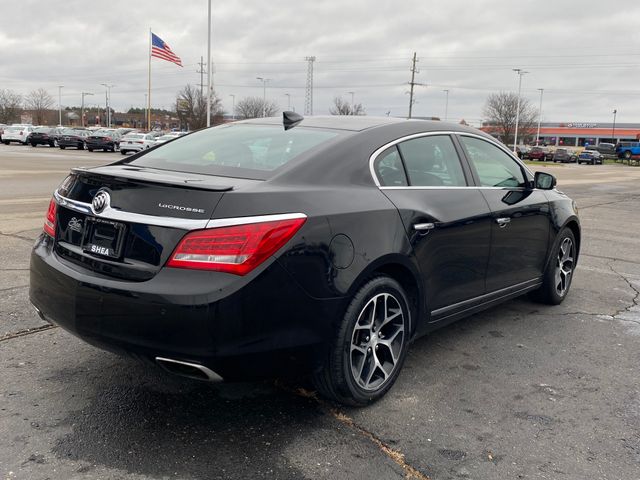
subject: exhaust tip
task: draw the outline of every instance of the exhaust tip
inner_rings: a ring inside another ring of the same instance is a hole
[[[155,360],[157,364],[167,371],[174,374],[194,379],[212,382],[219,382],[223,380],[222,377],[210,369],[202,365],[163,357],[156,357]]]

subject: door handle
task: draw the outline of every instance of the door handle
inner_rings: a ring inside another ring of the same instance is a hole
[[[503,217],[495,219],[497,224],[498,224],[500,228],[504,228],[510,223],[511,219],[508,217]]]
[[[431,230],[435,228],[435,224],[433,223],[418,223],[413,225],[414,230],[428,233]]]

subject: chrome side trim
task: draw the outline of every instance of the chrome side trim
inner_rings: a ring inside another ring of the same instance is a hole
[[[94,214],[91,207],[91,204],[69,199],[60,195],[58,191],[54,191],[54,198],[58,204],[67,208],[86,214],[101,218],[118,221],[190,230],[221,227],[269,221],[273,221],[308,218],[304,213],[290,213],[228,218],[214,219],[185,219],[173,217],[166,217],[149,215],[122,211],[108,206],[100,214]]]
[[[209,368],[199,364],[191,363],[163,357],[156,357],[155,360],[163,368],[171,373],[202,380],[199,376],[180,372],[171,368],[171,365],[181,366],[193,369],[198,371],[205,375],[208,381],[215,382],[219,382],[223,380],[223,378]]]
[[[507,148],[498,142],[484,136],[467,132],[455,131],[436,131],[432,132],[424,132],[405,136],[392,141],[386,144],[374,151],[369,160],[369,167],[370,173],[374,181],[375,185],[381,189],[400,189],[404,190],[421,189],[427,190],[436,189],[450,189],[471,188],[504,189],[504,187],[481,187],[472,185],[466,186],[445,187],[439,186],[430,187],[420,186],[413,187],[411,186],[401,187],[381,186],[374,169],[374,162],[381,153],[388,148],[402,142],[416,138],[438,135],[447,135],[468,136],[477,138],[488,142],[499,148],[510,156],[517,162],[520,167],[524,169],[532,176],[534,175],[525,164]]]

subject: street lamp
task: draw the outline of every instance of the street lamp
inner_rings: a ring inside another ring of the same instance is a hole
[[[63,85],[58,85],[59,95],[59,123],[58,125],[62,126],[62,122],[61,105],[61,89],[65,86]]]
[[[288,100],[287,107],[287,111],[291,111],[291,95],[288,93],[283,94],[286,96],[287,96]]]
[[[255,78],[261,81],[262,81],[263,85],[263,117],[266,117],[266,83],[272,79],[270,79],[261,77],[257,77]]]
[[[536,142],[536,146],[540,145],[539,144],[540,128],[541,121],[542,103],[544,89],[543,88],[539,88],[536,90],[540,91],[540,100],[539,105],[538,122],[537,129]]]
[[[525,74],[530,73],[521,69],[513,69],[513,71],[517,73],[519,77],[518,92],[517,107],[516,118],[515,131],[513,151],[515,155],[517,152],[517,144],[519,121],[520,110],[521,96],[521,92],[522,76]]]
[[[446,96],[445,106],[445,110],[444,121],[446,122],[448,118],[448,103],[449,91],[448,89],[444,89],[443,92],[445,92]]]
[[[346,93],[349,93],[351,96],[351,115],[355,115],[355,107],[354,98],[355,92],[353,91],[351,91]]]
[[[82,97],[81,104],[81,123],[83,128],[85,126],[84,111],[84,99],[86,95],[94,95],[93,93],[89,92],[81,92],[81,99]]]
[[[616,121],[617,109],[614,109],[613,112],[613,118],[612,137],[612,143],[616,144],[615,139],[615,127]]]
[[[235,94],[231,94],[228,96],[232,97],[232,120],[235,120]]]
[[[110,101],[110,89],[116,85],[101,83],[102,86],[105,86],[105,92],[107,120],[107,127],[110,128],[111,126],[111,122]]]

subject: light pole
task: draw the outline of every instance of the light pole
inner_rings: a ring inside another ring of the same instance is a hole
[[[257,77],[255,78],[261,81],[262,81],[263,85],[263,117],[266,117],[266,83],[272,79],[270,79],[261,77]]]
[[[207,56],[208,60],[207,65],[207,105],[206,126],[210,127],[211,111],[211,46],[211,0],[208,0],[208,7],[207,46]]]
[[[448,103],[449,91],[448,89],[444,89],[443,92],[445,92],[446,96],[445,105],[445,112],[444,121],[446,122],[448,118]]]
[[[232,97],[232,120],[235,120],[235,94],[231,94],[228,96]]]
[[[94,95],[93,93],[89,92],[81,92],[81,123],[83,128],[85,126],[84,111],[84,99],[86,95]]]
[[[287,111],[291,111],[291,95],[288,93],[283,94],[286,96],[287,96],[288,100],[287,107]]]
[[[539,88],[536,90],[540,91],[539,111],[538,116],[537,134],[536,137],[536,146],[540,145],[539,144],[540,128],[541,120],[542,104],[544,88]]]
[[[101,83],[102,86],[105,86],[106,111],[107,117],[107,127],[110,128],[111,126],[111,122],[110,101],[110,89],[116,85]]]
[[[58,85],[59,95],[59,124],[61,127],[62,123],[61,104],[61,89],[65,86],[61,85]]]
[[[351,115],[355,115],[355,107],[354,98],[355,92],[353,91],[351,91],[346,93],[349,93],[351,96]]]
[[[616,121],[617,109],[614,109],[613,112],[613,118],[612,137],[612,143],[616,144],[615,139],[615,127]]]
[[[513,151],[515,155],[517,152],[518,126],[519,127],[520,104],[521,102],[521,93],[522,75],[529,73],[521,69],[512,69],[517,73],[519,77],[518,92],[517,107],[516,118],[515,131]]]

